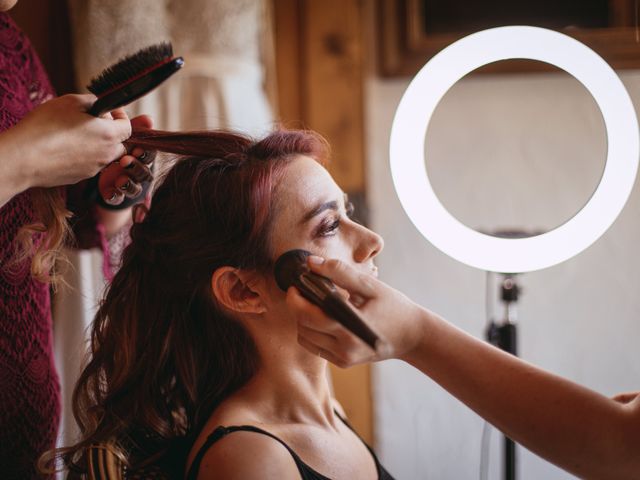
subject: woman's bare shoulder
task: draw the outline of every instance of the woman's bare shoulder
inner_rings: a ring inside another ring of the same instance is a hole
[[[253,478],[278,479],[299,478],[298,470],[292,457],[285,447],[276,440],[266,435],[249,431],[235,431],[226,435],[212,445],[205,454],[199,469],[198,480],[221,479],[236,479]],[[243,426],[248,425],[259,426],[263,425],[262,419],[255,414],[255,410],[249,409],[239,402],[225,402],[212,414],[193,445],[187,462],[189,466],[210,435],[219,427]]]
[[[197,480],[207,480],[222,479],[229,480],[253,478],[287,480],[299,479],[298,469],[292,457],[285,447],[273,438],[259,433],[248,431],[236,431],[228,434],[211,446],[204,456],[197,476]]]

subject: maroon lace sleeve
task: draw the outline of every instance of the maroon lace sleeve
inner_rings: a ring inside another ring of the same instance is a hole
[[[20,227],[33,221],[33,213],[28,190],[15,197],[0,209],[0,462],[3,478],[36,478],[35,462],[42,452],[54,446],[59,420],[59,387],[53,361],[49,287],[33,279],[29,273],[29,261],[8,270],[7,263],[14,251],[13,241]],[[0,132],[10,128],[33,108],[53,96],[53,90],[41,65],[28,40],[6,13],[0,13]],[[36,243],[43,238],[35,238]]]

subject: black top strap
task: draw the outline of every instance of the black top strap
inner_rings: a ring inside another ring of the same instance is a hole
[[[248,431],[262,434],[274,439],[286,448],[293,458],[300,473],[302,480],[332,480],[313,469],[301,460],[301,458],[282,440],[271,433],[254,426],[246,425],[242,426],[233,426],[229,427],[219,426],[208,436],[205,442],[201,447],[191,465],[187,475],[186,480],[196,480],[201,463],[206,453],[213,444],[225,436],[236,431]],[[363,442],[373,457],[375,462],[378,474],[380,480],[393,479],[379,462],[377,457],[371,448],[363,440]],[[360,438],[347,420],[334,410],[339,419]]]
[[[193,461],[190,467],[186,480],[197,480],[197,475],[202,461],[205,455],[211,446],[222,438],[231,433],[238,431],[249,431],[265,435],[277,441],[286,448],[294,460],[303,480],[331,480],[315,471],[305,464],[295,452],[282,440],[271,433],[254,426],[245,425],[243,426],[234,426],[228,427],[220,426],[215,429],[213,433],[208,436],[205,442],[201,447]]]

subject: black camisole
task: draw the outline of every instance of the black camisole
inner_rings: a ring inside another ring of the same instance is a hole
[[[219,426],[209,436],[198,452],[189,469],[186,480],[196,480],[201,463],[206,453],[212,445],[222,438],[231,433],[238,431],[249,431],[265,435],[272,438],[280,443],[288,450],[295,462],[302,480],[331,480],[330,478],[323,475],[306,464],[284,441],[272,434],[255,426],[245,425],[243,426],[233,426],[229,427]],[[371,448],[363,441],[363,442],[371,454],[375,462],[379,480],[394,480],[392,476],[386,471]],[[349,428],[360,438],[347,421],[336,412],[336,414],[345,424]]]

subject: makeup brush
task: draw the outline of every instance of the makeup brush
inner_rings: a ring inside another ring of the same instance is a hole
[[[87,112],[92,115],[99,116],[104,113],[126,105],[141,97],[159,85],[183,66],[184,62],[183,57],[173,57],[173,49],[171,43],[165,42],[144,48],[133,54],[125,57],[107,68],[91,81],[87,89],[99,98]]]
[[[327,278],[311,271],[307,264],[307,257],[311,254],[307,250],[295,249],[284,253],[276,261],[274,267],[274,273],[277,285],[286,292],[291,285],[295,286],[306,299],[320,307],[326,314],[337,321],[362,340],[374,350],[379,350],[384,344],[377,335],[339,293],[335,285]]]

